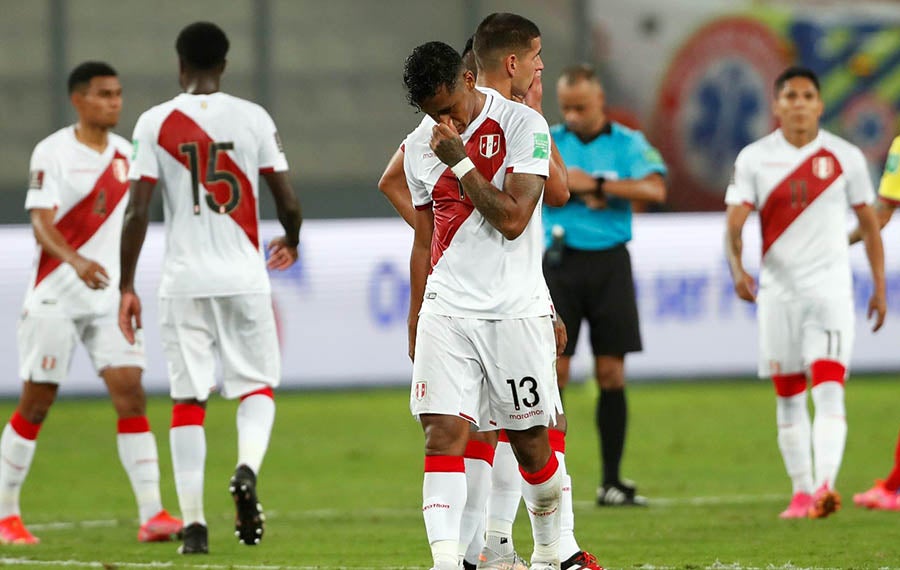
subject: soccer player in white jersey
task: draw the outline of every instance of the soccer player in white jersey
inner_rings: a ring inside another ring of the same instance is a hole
[[[238,445],[237,467],[229,485],[236,505],[235,533],[241,543],[252,546],[262,540],[264,516],[256,494],[256,480],[269,440],[275,412],[273,389],[280,382],[280,353],[266,267],[283,271],[296,261],[302,212],[287,178],[288,166],[272,119],[262,107],[219,91],[229,41],[217,25],[201,21],[183,28],[176,42],[183,93],[141,114],[134,131],[135,158],[129,174],[132,194],[123,229],[120,325],[129,340],[141,325],[140,301],[134,289],[134,272],[148,223],[148,204],[158,181],[164,184],[166,251],[159,293],[161,336],[168,365],[174,407],[170,436],[176,487],[185,526],[182,554],[208,553],[208,531],[203,509],[203,489],[206,446],[203,426],[207,399],[216,386],[214,375],[217,356],[223,373],[222,396],[241,399],[237,411]],[[270,241],[267,265],[259,233],[258,192],[260,173],[271,190],[285,234]]]
[[[128,142],[110,131],[118,122],[122,106],[122,88],[114,68],[103,62],[84,62],[72,71],[67,82],[70,99],[78,114],[78,122],[47,137],[36,146],[31,159],[31,173],[26,205],[38,245],[38,255],[18,325],[19,373],[23,381],[21,398],[0,439],[0,544],[36,544],[39,540],[26,529],[20,517],[19,496],[35,452],[37,435],[65,377],[77,342],[83,342],[96,370],[106,384],[118,416],[118,451],[137,498],[141,525],[137,539],[143,542],[169,540],[181,530],[181,523],[161,507],[157,447],[145,413],[146,401],[140,378],[146,360],[140,338],[130,346],[117,327],[118,290],[106,286],[118,279],[120,234],[127,193]]]
[[[816,75],[806,68],[790,67],[775,80],[774,112],[781,128],[744,148],[736,158],[734,177],[726,192],[727,215],[726,252],[738,297],[758,305],[760,377],[771,377],[775,387],[779,447],[793,487],[792,500],[780,518],[822,518],[840,509],[840,498],[835,488],[846,439],[844,389],[854,338],[854,313],[846,227],[847,208],[852,207],[858,220],[874,282],[867,315],[876,317],[873,331],[879,330],[885,318],[886,300],[883,252],[877,219],[872,205],[874,194],[865,159],[858,147],[820,128],[819,121],[824,108]],[[755,280],[745,271],[742,260],[742,227],[752,210],[759,210],[762,239],[762,257],[758,293]],[[811,423],[807,409],[807,383],[816,412]]]
[[[558,460],[551,450],[546,428],[557,412],[558,400],[553,389],[555,349],[549,296],[541,272],[540,213],[536,210],[549,169],[550,146],[548,125],[539,114],[490,90],[477,91],[473,74],[466,70],[458,53],[446,44],[431,41],[416,48],[405,62],[404,77],[409,102],[434,120],[423,124],[406,138],[404,167],[416,210],[414,242],[410,262],[411,289],[409,323],[409,353],[414,362],[410,410],[421,422],[425,436],[425,472],[423,490],[423,512],[435,569],[457,569],[461,518],[467,495],[463,456],[471,424],[492,424],[507,431],[520,463],[527,508],[535,514],[533,568],[558,568],[560,473]]]

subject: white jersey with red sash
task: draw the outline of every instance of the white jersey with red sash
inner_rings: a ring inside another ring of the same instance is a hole
[[[159,297],[213,297],[270,292],[259,233],[258,197],[260,172],[286,171],[288,167],[274,123],[266,111],[257,104],[223,93],[204,95],[182,94],[143,113],[138,120],[134,132],[134,153],[129,178],[158,180],[164,189],[164,207],[166,230],[166,252]]]
[[[539,317],[551,314],[551,303],[541,267],[543,249],[540,202],[524,232],[514,240],[508,240],[486,220],[464,193],[454,173],[434,155],[429,146],[434,122],[427,117],[404,141],[404,167],[414,206],[418,209],[432,208],[434,212],[434,233],[432,243],[432,270],[428,278],[421,312],[448,316],[493,319]],[[549,171],[549,128],[541,115],[524,105],[507,100],[492,89],[480,88],[486,95],[484,108],[461,136],[468,155],[480,173],[496,187],[502,189],[507,173],[536,174],[546,178]]]
[[[41,141],[35,148],[31,157],[29,186],[25,209],[55,209],[54,224],[69,244],[85,257],[97,261],[106,269],[112,285],[104,290],[91,290],[82,281],[72,267],[38,249],[34,269],[24,304],[25,311],[32,314],[53,314],[75,318],[115,312],[118,306],[119,259],[122,222],[127,203],[128,183],[127,176],[130,145],[126,139],[112,133],[108,134],[108,144],[104,152],[98,152],[76,140],[74,125],[60,130]]]
[[[781,299],[848,297],[853,293],[847,239],[847,209],[873,203],[875,195],[865,159],[859,148],[841,138],[822,130],[813,141],[801,148],[795,147],[786,140],[779,129],[772,133],[744,148],[736,159],[734,177],[726,192],[726,203],[730,205],[748,204],[759,211],[762,240],[762,258],[760,280],[760,292]]]

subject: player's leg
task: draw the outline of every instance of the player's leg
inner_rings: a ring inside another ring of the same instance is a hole
[[[854,331],[853,322],[854,318],[852,300],[848,298],[817,300],[810,302],[803,324],[803,350],[804,362],[808,363],[812,386],[811,391],[815,412],[812,428],[812,439],[816,494],[816,504],[809,514],[813,517],[823,517],[840,509],[840,498],[835,488],[846,442],[847,430],[844,388],[853,342]]]
[[[496,446],[489,494],[486,509],[485,543],[480,556],[479,569],[506,567],[516,570],[526,566],[516,554],[512,536],[512,529],[522,496],[523,479],[519,471],[519,466],[505,430],[498,432],[498,442]]]
[[[484,534],[487,502],[491,487],[492,469],[497,439],[497,431],[470,431],[464,454],[467,494],[467,498],[462,516],[459,549],[463,560],[473,564],[477,564],[479,554],[484,545]],[[466,560],[466,554],[474,551],[474,556],[470,555]]]
[[[591,262],[585,270],[585,279],[591,289],[586,310],[588,319],[599,395],[595,413],[595,421],[599,439],[602,468],[602,480],[597,492],[597,504],[603,506],[646,506],[646,499],[638,494],[634,483],[621,477],[621,464],[625,448],[628,414],[625,375],[625,354],[642,350],[636,299],[629,252],[623,245],[611,250],[592,253]]]
[[[71,319],[51,317],[37,317],[29,313],[18,322],[17,337],[20,362],[19,369],[20,377],[24,379],[20,399],[16,409],[6,424],[0,438],[0,544],[35,544],[39,541],[24,526],[21,519],[19,497],[34,456],[38,434],[56,396],[59,384],[65,377],[77,338],[75,326]]]
[[[468,498],[464,456],[471,423],[482,416],[480,386],[483,375],[479,362],[469,339],[468,319],[454,319],[431,314],[422,314],[418,321],[410,398],[410,412],[420,420],[425,438],[425,453],[423,491],[423,514],[434,567],[439,570],[452,570],[458,568],[462,517]]]
[[[811,445],[811,424],[807,408],[807,381],[800,356],[801,350],[798,317],[799,311],[796,306],[778,301],[761,294],[758,299],[759,354],[758,369],[760,377],[772,379],[776,397],[777,440],[786,471],[792,482],[792,499],[787,508],[780,514],[781,518],[805,518],[812,503],[813,479]]]
[[[159,484],[160,478],[157,445],[146,415],[146,398],[141,381],[145,360],[142,336],[139,330],[135,345],[128,345],[112,315],[109,319],[88,322],[81,329],[82,340],[96,369],[105,382],[117,415],[117,447],[120,460],[129,478],[138,506],[140,525],[137,538],[141,542],[169,541],[182,530],[181,521],[169,515],[162,505]]]
[[[216,341],[211,324],[211,313],[208,299],[174,298],[162,298],[160,302],[161,339],[168,366],[171,396],[173,401],[172,419],[169,435],[175,482],[184,528],[183,544],[178,551],[183,554],[202,554],[208,552],[208,534],[203,502],[205,460],[207,451],[204,425],[208,395],[214,386]]]
[[[525,482],[522,489],[523,497],[532,519],[532,528],[535,546],[531,561],[532,567],[549,565],[559,567],[561,471],[558,460],[551,448],[547,427],[560,411],[558,393],[555,383],[555,338],[549,317],[500,321],[483,321],[475,338],[491,391],[492,416],[506,432],[519,464],[519,470]]]
[[[274,422],[276,408],[273,389],[279,385],[281,376],[279,343],[271,297],[268,293],[214,298],[211,304],[221,356],[223,377],[223,396],[227,398],[240,398],[236,417],[238,437],[238,455],[234,473],[229,483],[229,490],[235,503],[235,535],[241,543],[251,546],[259,544],[263,537],[265,520],[258,494],[258,477],[269,443]]]
[[[894,464],[891,471],[885,479],[876,479],[874,485],[865,492],[855,494],[853,498],[855,504],[861,507],[879,510],[900,511],[900,435],[898,435],[894,455]]]

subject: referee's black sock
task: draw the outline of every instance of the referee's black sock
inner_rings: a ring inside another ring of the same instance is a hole
[[[600,442],[600,453],[602,462],[603,484],[619,483],[620,478],[620,464],[622,459],[625,439],[627,418],[627,407],[624,389],[610,390],[601,389],[596,408],[595,420]]]

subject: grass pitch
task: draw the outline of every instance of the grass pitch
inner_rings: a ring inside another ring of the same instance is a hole
[[[430,567],[430,557],[421,516],[422,435],[407,411],[407,390],[280,393],[273,441],[260,476],[259,494],[268,516],[265,540],[258,548],[239,545],[232,535],[233,506],[227,488],[236,455],[235,403],[213,398],[207,414],[206,512],[210,528],[210,555],[186,558],[175,554],[175,543],[137,544],[136,511],[127,478],[116,457],[114,412],[107,400],[64,399],[55,405],[40,436],[35,460],[22,494],[23,519],[43,541],[36,547],[0,547],[0,564],[23,568],[201,568],[244,569],[367,567]],[[592,506],[598,470],[593,418],[595,391],[592,385],[573,386],[565,395],[569,426],[567,463],[574,482],[576,534],[582,547],[595,553],[606,568],[900,568],[900,513],[867,512],[852,506],[852,496],[889,471],[898,430],[900,391],[893,377],[851,379],[848,388],[849,437],[838,487],[844,498],[844,510],[825,520],[780,521],[776,516],[789,500],[790,486],[776,446],[773,393],[769,384],[752,380],[689,383],[635,384],[629,389],[630,429],[623,470],[653,502],[648,509],[602,509]],[[169,402],[160,396],[150,401],[149,415],[160,449],[164,504],[174,513],[178,513],[168,451]],[[527,517],[520,511],[515,535],[519,552],[528,556],[531,544]],[[1,401],[0,420],[8,418],[16,402]]]

